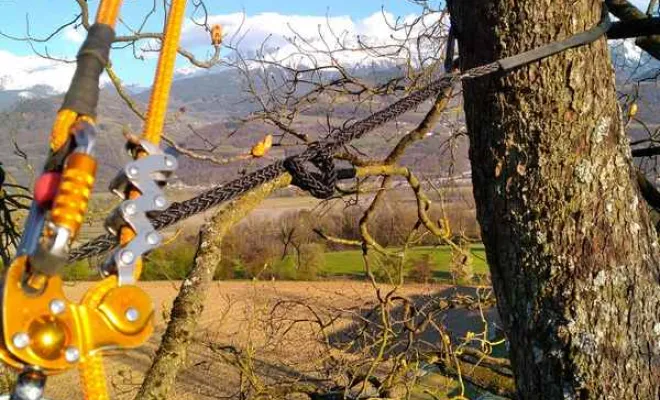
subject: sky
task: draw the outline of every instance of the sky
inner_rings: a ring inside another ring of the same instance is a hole
[[[282,44],[278,36],[292,36],[291,26],[307,35],[317,35],[319,25],[326,25],[326,18],[330,17],[331,25],[339,29],[368,35],[375,34],[388,34],[384,18],[393,20],[400,16],[411,16],[419,13],[420,7],[407,0],[243,0],[233,1],[205,0],[212,21],[221,23],[229,35],[241,26],[241,51],[257,49],[264,38],[271,35],[270,43],[275,46]],[[20,90],[39,82],[63,91],[74,70],[74,65],[45,60],[35,56],[35,51],[64,59],[73,60],[78,49],[84,38],[83,28],[67,27],[46,43],[31,43],[0,37],[0,88]],[[79,10],[76,0],[0,0],[0,32],[7,35],[25,36],[28,30],[33,37],[43,38],[76,16]],[[132,49],[112,50],[111,59],[116,71],[125,83],[146,86],[152,81],[156,61],[156,53],[146,53],[143,61],[135,60]],[[203,59],[213,51],[207,32],[187,20],[182,32],[182,45]],[[131,27],[137,27],[154,4],[154,0],[125,0],[121,12],[121,18]],[[158,12],[149,20],[146,31],[162,31],[163,12],[161,0],[156,0]],[[182,73],[190,70],[189,63],[180,58],[177,62],[177,67]],[[89,0],[90,16],[94,16],[99,0]],[[188,17],[193,14],[193,2],[188,0]],[[119,25],[118,34],[127,33],[127,29]],[[149,42],[143,41],[140,46],[149,47]]]
[[[241,34],[240,51],[257,50],[267,36],[269,45],[275,47],[287,45],[283,38],[293,36],[292,28],[306,37],[318,37],[319,26],[327,27],[328,21],[335,32],[378,38],[382,41],[387,41],[391,33],[385,20],[394,21],[399,17],[409,18],[420,13],[420,8],[410,0],[239,0],[233,1],[205,0],[212,23],[222,23],[229,38],[240,27]],[[63,30],[46,43],[31,43],[13,40],[0,36],[0,89],[22,90],[37,84],[46,84],[60,91],[65,90],[76,65],[46,60],[35,55],[36,51],[72,61],[84,37],[84,29],[71,26]],[[43,38],[76,16],[79,10],[76,0],[0,0],[0,32],[7,35],[25,36],[28,29],[33,37]],[[135,60],[132,49],[112,50],[111,59],[117,73],[125,83],[148,86],[153,78],[156,61],[156,53],[143,53],[140,48],[150,46],[147,40],[138,45],[137,54],[144,56],[144,60]],[[158,11],[151,17],[146,26],[146,31],[161,31],[163,16],[161,0],[125,0],[120,15],[127,26],[135,28],[156,3]],[[183,29],[181,45],[203,59],[213,51],[207,33],[188,20]],[[180,57],[176,65],[179,73],[191,72],[190,64]],[[636,5],[645,11],[649,0],[632,0]],[[99,0],[88,0],[93,18]],[[188,0],[188,17],[192,14],[194,1]],[[120,34],[129,32],[121,23],[118,28]],[[433,0],[433,4],[438,5],[443,0]]]

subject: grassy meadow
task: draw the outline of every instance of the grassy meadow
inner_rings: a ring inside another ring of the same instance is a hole
[[[238,259],[219,266],[216,278],[224,280],[258,279],[311,280],[361,279],[365,277],[365,267],[361,250],[325,251],[314,259],[317,268],[312,276],[300,276],[294,256],[288,255],[283,258],[273,260],[262,272],[261,276],[252,275]],[[194,262],[195,248],[192,244],[170,245],[157,250],[146,257],[142,279],[147,281],[176,280],[184,279]],[[403,263],[404,276],[425,258],[430,270],[429,282],[452,283],[451,269],[453,252],[449,246],[425,247],[408,248]],[[82,261],[67,267],[65,278],[71,280],[87,280],[94,279],[96,272],[89,261]],[[488,271],[483,244],[470,246],[472,270],[475,275],[486,275]],[[400,269],[399,257],[390,257]],[[377,263],[376,269],[383,269],[382,263]]]

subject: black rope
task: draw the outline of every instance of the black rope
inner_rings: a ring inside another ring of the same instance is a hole
[[[334,154],[346,144],[360,137],[418,106],[429,98],[452,86],[458,79],[457,74],[445,74],[429,85],[419,90],[343,130],[337,130],[326,139],[310,144],[307,149],[300,154],[275,163],[222,185],[217,186],[189,200],[174,203],[166,210],[151,218],[152,225],[159,230],[163,229],[191,216],[201,213],[220,204],[233,199],[276,178],[282,174],[288,172],[287,167],[302,171],[306,163],[316,164],[323,163],[321,154]],[[117,246],[117,239],[115,235],[105,234],[71,251],[69,258],[71,262],[99,255]],[[319,194],[326,194],[325,188],[320,187],[331,174],[321,172],[313,173],[308,171],[301,173],[306,177],[313,176],[308,180],[304,178],[298,182],[303,185],[307,184],[319,190]],[[320,182],[313,182],[316,178]]]
[[[294,158],[289,158],[284,161],[284,167],[292,176],[292,184],[309,193],[313,196],[320,199],[326,199],[332,197],[334,193],[336,183],[338,178],[333,159],[333,155],[325,149],[320,149],[316,155],[308,161],[317,168],[318,172],[312,171],[302,162]]]
[[[154,216],[151,220],[154,227],[159,230],[163,229],[191,216],[201,213],[224,202],[231,200],[278,177],[283,173],[290,172],[296,185],[323,199],[331,196],[338,176],[331,157],[344,146],[414,108],[452,86],[456,82],[463,79],[472,79],[485,76],[499,71],[508,71],[548,57],[566,49],[590,43],[607,32],[610,25],[607,9],[603,6],[602,18],[598,25],[583,33],[576,35],[565,40],[468,70],[461,74],[454,72],[444,74],[427,86],[414,92],[402,99],[343,130],[337,130],[326,139],[313,143],[302,153],[277,162],[240,178],[214,188],[186,201],[174,203],[166,210]],[[107,234],[98,237],[72,251],[69,258],[71,262],[99,255],[113,248],[117,243],[116,236]],[[317,168],[318,172],[308,170],[307,163]],[[350,176],[351,172],[343,171],[342,175]]]

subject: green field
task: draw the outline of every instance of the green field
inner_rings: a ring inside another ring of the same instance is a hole
[[[364,265],[361,250],[351,250],[349,251],[329,252],[325,254],[325,267],[322,271],[324,276],[364,276]],[[434,277],[438,279],[446,279],[450,278],[449,270],[451,255],[451,249],[447,246],[440,247],[423,247],[413,248],[408,251],[406,255],[407,260],[405,264],[411,264],[420,259],[426,254],[430,254],[434,265]],[[470,248],[472,256],[474,272],[480,274],[484,274],[488,272],[483,245],[475,245]]]
[[[185,278],[193,263],[195,252],[194,246],[187,244],[164,247],[155,251],[146,258],[144,271],[142,276],[142,280],[180,280]],[[356,250],[324,252],[321,264],[315,274],[315,279],[359,279],[365,276],[365,268],[361,251]],[[433,280],[441,282],[451,281],[450,267],[452,254],[452,250],[446,246],[438,247],[422,247],[412,248],[407,251],[403,269],[406,274],[427,255]],[[306,280],[296,268],[295,261],[291,255],[281,260],[276,260],[262,277],[276,276],[283,280]],[[86,262],[78,262],[68,267],[65,271],[64,278],[70,280],[83,280],[94,279],[97,275],[96,270]],[[473,273],[480,275],[488,272],[483,245],[473,245],[470,249],[472,259]],[[234,268],[231,275],[234,279],[248,279],[252,278],[239,261]],[[375,271],[384,267],[379,263],[384,257],[375,257],[379,260],[373,263]],[[394,264],[401,265],[398,257],[389,257]]]

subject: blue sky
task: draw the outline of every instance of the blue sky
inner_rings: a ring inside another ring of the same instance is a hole
[[[233,14],[235,21],[238,14],[245,13],[248,18],[268,13],[274,17],[265,24],[263,18],[256,20],[250,30],[254,32],[254,43],[260,42],[255,36],[282,33],[283,17],[297,16],[295,27],[308,25],[309,30],[316,29],[319,19],[328,15],[338,19],[342,27],[348,19],[356,26],[362,26],[361,21],[368,17],[383,19],[380,14],[382,7],[395,18],[420,12],[419,7],[406,0],[283,0],[279,1],[259,0],[240,0],[236,1],[206,0],[209,14],[217,16],[219,22],[224,22]],[[0,29],[2,33],[18,36],[25,36],[29,18],[30,31],[34,37],[44,37],[64,23],[73,19],[80,10],[75,0],[0,0]],[[134,60],[131,50],[113,51],[111,57],[118,73],[128,83],[148,85],[151,80],[155,63],[153,57],[143,61]],[[74,57],[83,37],[83,29],[68,28],[45,44],[34,43],[34,48],[58,57],[70,59]],[[4,52],[6,64],[23,65],[24,58],[11,58],[31,56],[35,54],[29,44],[0,37],[0,51]],[[125,0],[120,16],[131,26],[136,27],[153,5],[153,0]],[[184,40],[187,47],[202,58],[212,50],[207,44],[204,31],[196,31],[190,23],[188,30],[184,31]],[[157,0],[158,13],[152,17],[148,26],[151,30],[160,30],[163,17],[161,0]],[[54,68],[53,63],[46,65],[42,59],[34,62],[36,68]],[[89,0],[92,18],[99,0]],[[177,67],[184,68],[188,64],[183,60],[178,60]],[[188,0],[188,12],[193,13],[192,1]],[[73,66],[65,66],[61,71],[69,71]],[[63,80],[67,73],[62,72]],[[142,46],[149,45],[143,41]]]

